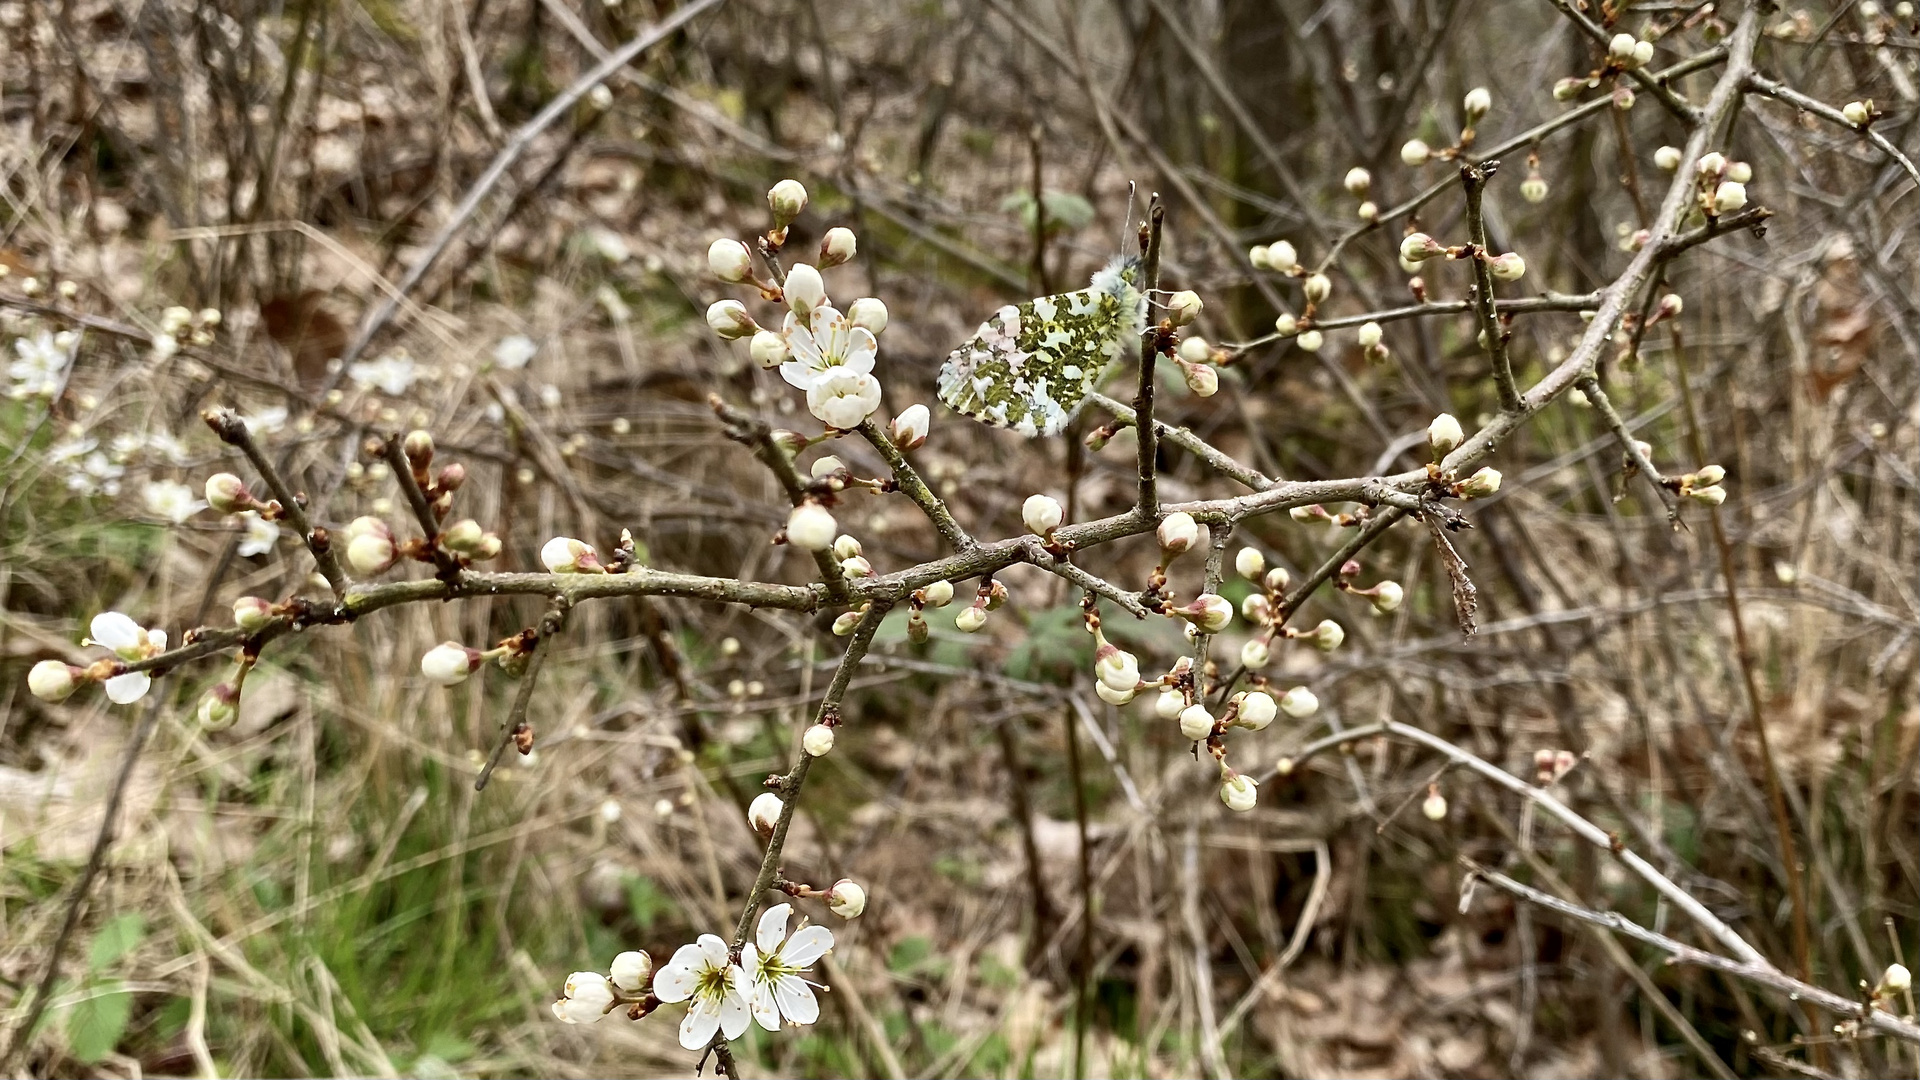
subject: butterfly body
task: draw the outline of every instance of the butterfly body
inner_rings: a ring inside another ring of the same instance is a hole
[[[1028,436],[1057,434],[1062,431],[1114,360],[1136,354],[1147,319],[1147,300],[1139,288],[1140,260],[1121,256],[1094,275],[1088,288],[1003,307],[982,324],[974,336],[953,351],[942,366],[938,382],[938,397],[953,410],[994,426],[1010,428]]]

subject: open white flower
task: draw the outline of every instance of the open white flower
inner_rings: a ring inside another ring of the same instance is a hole
[[[843,368],[830,372],[806,391],[810,413],[830,427],[844,429],[854,429],[880,406],[882,393],[880,383],[872,375]]]
[[[747,980],[740,967],[731,963],[726,943],[715,934],[702,934],[695,943],[679,947],[669,963],[654,974],[653,993],[663,1002],[689,1001],[688,1012],[680,1027],[680,1042],[685,1049],[698,1050],[707,1046],[718,1031],[731,1041],[745,1032],[750,1022],[749,1008],[741,992]]]
[[[782,1019],[797,1026],[814,1023],[819,1017],[819,1007],[812,988],[819,985],[800,977],[835,944],[832,932],[824,926],[806,925],[789,935],[787,929],[793,907],[783,903],[768,909],[759,920],[755,940],[742,947],[742,967],[749,982],[750,1005],[753,1018],[768,1031],[778,1031]]]
[[[781,364],[780,373],[789,384],[804,390],[810,390],[835,371],[872,372],[877,352],[877,339],[872,331],[855,323],[832,307],[821,307],[806,317],[789,315],[782,329],[791,358]]]
[[[17,358],[8,365],[8,376],[16,385],[10,389],[13,397],[52,396],[60,389],[62,375],[73,353],[71,345],[63,346],[53,333],[42,329],[31,338],[23,336],[15,340],[14,347]]]
[[[162,480],[148,483],[141,492],[148,513],[176,524],[182,523],[208,504],[195,497],[196,493],[191,486],[174,481]]]
[[[419,376],[414,361],[403,351],[383,355],[371,361],[356,362],[348,367],[348,377],[361,389],[377,389],[388,396],[396,397],[405,393]]]
[[[133,619],[122,613],[110,611],[97,614],[89,625],[90,635],[83,643],[103,647],[114,653],[119,659],[130,662],[146,659],[165,651],[168,639],[167,631],[157,628],[149,629],[140,627]],[[146,672],[131,672],[106,679],[104,688],[110,700],[117,704],[130,704],[143,698],[152,684]]]
[[[257,512],[247,511],[240,515],[245,519],[246,533],[237,550],[238,555],[245,557],[270,553],[280,538],[281,530],[277,523],[265,520]]]

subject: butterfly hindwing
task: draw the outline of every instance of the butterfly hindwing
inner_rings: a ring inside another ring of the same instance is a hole
[[[1093,287],[1002,307],[949,356],[940,373],[938,390],[941,400],[956,411],[992,425],[1011,428],[1029,436],[1056,434],[1063,429],[1112,361],[1136,347],[1144,321],[1144,301],[1131,280],[1130,265],[1122,261],[1096,275]]]

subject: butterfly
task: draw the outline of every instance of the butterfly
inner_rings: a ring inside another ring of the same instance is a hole
[[[1148,300],[1139,287],[1141,264],[1138,258],[1121,255],[1093,275],[1088,288],[1003,306],[945,360],[938,378],[938,398],[959,413],[994,426],[1010,428],[1030,437],[1056,434],[1063,430],[1114,360],[1137,354],[1147,321]]]

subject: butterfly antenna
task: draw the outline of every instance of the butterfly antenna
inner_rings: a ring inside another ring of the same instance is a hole
[[[1129,199],[1120,242],[1120,248],[1123,253],[1127,251],[1127,232],[1132,229],[1132,211],[1137,191],[1137,183],[1130,180],[1128,184],[1129,192]]]

